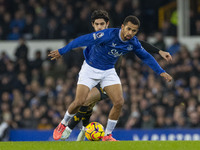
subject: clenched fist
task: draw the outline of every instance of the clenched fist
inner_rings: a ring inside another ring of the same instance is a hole
[[[173,78],[167,73],[165,72],[164,72],[159,75],[167,80],[167,82],[173,81],[172,80]]]

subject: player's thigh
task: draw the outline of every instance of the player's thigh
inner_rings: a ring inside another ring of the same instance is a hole
[[[108,70],[106,70],[104,76],[104,77],[100,82],[101,87],[104,89],[104,87],[107,87],[108,86],[120,84],[121,86],[121,82],[118,75],[117,74],[114,68]]]
[[[97,85],[100,81],[102,77],[101,73],[102,74],[103,73],[102,70],[98,70],[90,66],[84,61],[84,62],[81,69],[79,73],[78,82],[77,84],[81,84],[86,86],[89,87],[90,90]]]
[[[109,97],[113,103],[117,103],[121,105],[124,103],[123,95],[122,92],[122,88],[121,84],[115,84],[113,85],[112,85],[104,87],[104,89]]]
[[[89,106],[90,105],[94,106],[96,102],[98,102],[100,100],[101,96],[100,91],[95,87],[93,88],[92,88],[88,95],[84,104],[84,106]]]
[[[75,102],[81,103],[79,104],[81,105],[85,104],[83,103],[85,102],[90,90],[89,87],[85,86],[87,85],[78,84],[76,90],[76,94],[74,103]]]

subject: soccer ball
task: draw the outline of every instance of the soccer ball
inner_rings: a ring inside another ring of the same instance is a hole
[[[104,134],[104,128],[100,123],[96,122],[92,122],[90,123],[86,126],[85,133],[86,138],[91,141],[97,141],[101,140],[104,136],[105,132]]]

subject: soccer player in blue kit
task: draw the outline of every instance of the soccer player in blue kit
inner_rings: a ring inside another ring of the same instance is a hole
[[[89,93],[85,103],[73,117],[69,122],[62,135],[61,139],[63,140],[68,139],[72,131],[79,122],[82,121],[82,127],[80,132],[77,138],[77,141],[84,141],[85,139],[85,128],[89,123],[90,118],[92,114],[93,108],[98,101],[105,99],[109,98],[108,97],[104,91],[100,88],[100,83],[93,88],[91,90]],[[108,28],[109,24],[109,16],[107,11],[99,9],[101,10],[94,10],[91,16],[91,23],[95,31],[99,31]],[[156,53],[163,57],[166,61],[168,61],[172,60],[172,59],[171,55],[167,52],[160,50],[157,48],[148,43],[143,41],[139,41],[144,49],[151,53]],[[118,75],[119,77],[120,72],[120,68],[123,55],[122,57],[121,55],[115,65],[115,68]]]
[[[71,42],[65,47],[58,50],[52,51],[49,55],[52,59],[56,59],[65,53],[74,48],[82,46],[88,46],[84,51],[85,61],[82,66],[79,76],[75,99],[69,107],[64,117],[64,118],[55,130],[53,135],[54,139],[60,139],[64,130],[65,130],[67,123],[84,103],[87,97],[89,92],[93,87],[99,83],[105,91],[111,100],[113,104],[113,106],[110,112],[106,130],[106,134],[103,139],[103,141],[115,141],[111,134],[115,127],[124,102],[120,80],[115,71],[114,66],[119,56],[123,55],[131,51],[133,51],[142,61],[148,65],[158,74],[163,77],[168,81],[172,81],[172,77],[168,74],[160,67],[152,56],[143,49],[140,43],[135,36],[138,30],[140,23],[138,19],[134,16],[128,16],[124,21],[122,25],[121,29],[115,28],[108,29],[93,33],[81,36],[77,38]]]

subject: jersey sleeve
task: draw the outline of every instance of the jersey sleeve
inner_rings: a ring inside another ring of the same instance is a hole
[[[75,48],[79,47],[88,46],[96,44],[105,43],[103,42],[107,41],[108,37],[109,37],[110,31],[109,29],[104,29],[106,30],[103,30],[96,32],[84,35],[77,38],[72,41],[64,47],[59,49],[58,50],[61,55],[65,54],[66,53],[72,49]]]
[[[158,54],[160,50],[156,47],[144,41],[140,41],[139,39],[139,41],[144,49],[148,52],[150,53],[154,53]]]
[[[164,70],[163,70],[151,54],[148,53],[141,45],[139,41],[137,41],[137,43],[135,51],[134,51],[137,56],[146,64],[153,70],[158,74],[160,75],[162,73],[166,71]]]

